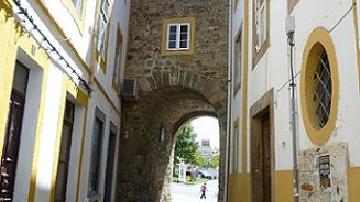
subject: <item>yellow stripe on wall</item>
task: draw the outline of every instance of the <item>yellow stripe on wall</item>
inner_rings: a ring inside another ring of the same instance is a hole
[[[353,168],[348,168],[347,172],[348,178],[348,188],[349,198],[349,202],[359,202],[360,200],[360,167],[351,167]]]
[[[250,174],[248,173],[236,173],[238,174],[233,174],[229,176],[229,189],[228,187],[229,192],[229,196],[228,201],[231,202],[250,202]]]
[[[275,191],[275,196],[276,202],[289,202],[293,200],[292,194],[293,190],[293,183],[292,185],[293,177],[293,171],[291,170],[279,170],[275,172],[275,186],[276,184]]]

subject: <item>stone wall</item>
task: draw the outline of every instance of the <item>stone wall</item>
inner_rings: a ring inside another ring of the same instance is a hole
[[[348,201],[347,184],[347,170],[349,162],[348,151],[348,145],[341,143],[319,148],[314,148],[305,150],[300,152],[299,157],[299,183],[300,189],[299,191],[300,201],[314,202],[321,201],[338,202],[344,201]],[[318,167],[321,163],[321,157],[327,157],[328,154],[330,165],[330,169],[329,182],[328,186],[324,185],[325,184],[321,185],[319,170],[322,170]]]
[[[228,18],[226,1],[210,0],[185,0],[181,1],[175,0],[131,0],[131,9],[129,44],[125,77],[136,78],[139,86],[140,101],[132,102],[124,102],[122,113],[122,127],[120,145],[117,194],[118,201],[134,202],[171,201],[171,195],[169,191],[169,184],[171,180],[171,171],[172,151],[174,144],[174,136],[179,126],[194,117],[202,115],[210,115],[218,118],[220,125],[220,153],[221,159],[219,201],[223,200],[223,193],[225,170],[226,123],[228,48]],[[196,28],[195,35],[195,54],[187,56],[161,56],[161,43],[163,26],[162,22],[164,18],[185,17],[195,17]],[[159,142],[160,131],[162,126],[166,128],[167,138],[164,143]]]

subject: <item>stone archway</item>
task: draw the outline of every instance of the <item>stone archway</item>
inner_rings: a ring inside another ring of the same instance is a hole
[[[219,197],[221,197],[224,180],[224,165],[225,157],[224,148],[226,137],[226,118],[223,113],[214,107],[205,96],[192,89],[179,86],[174,86],[155,90],[143,97],[141,101],[124,103],[123,108],[123,123],[119,156],[118,183],[118,199],[121,201],[171,201],[171,196],[169,190],[171,180],[172,164],[173,158],[172,154],[176,132],[181,125],[187,121],[200,115],[210,115],[218,118],[220,127],[220,146],[224,152],[220,152],[222,164],[220,169],[219,190]],[[165,142],[160,142],[159,138],[162,127],[166,127],[167,137]]]
[[[225,173],[227,96],[228,78],[228,8],[227,1],[209,0],[186,1],[170,0],[131,0],[127,61],[124,76],[136,79],[139,90],[140,100],[135,102],[123,102],[122,106],[121,139],[120,137],[117,190],[117,201],[132,202],[153,202],[170,200],[166,193],[166,182],[165,178],[172,148],[174,135],[180,123],[187,120],[197,114],[211,114],[219,119],[220,131],[220,161],[219,202],[223,201],[223,195],[225,184]],[[181,54],[166,55],[162,54],[162,41],[164,34],[164,20],[185,17],[191,17],[194,21],[193,39],[194,49],[192,53],[187,55]],[[168,138],[163,144],[158,141],[162,125],[166,127]]]

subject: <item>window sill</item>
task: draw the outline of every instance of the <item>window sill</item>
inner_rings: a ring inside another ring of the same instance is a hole
[[[256,51],[255,49],[255,45],[252,50],[253,50],[252,67],[252,69],[256,69],[255,68],[266,52],[269,49],[270,45],[270,41],[268,37],[263,44],[259,51]]]

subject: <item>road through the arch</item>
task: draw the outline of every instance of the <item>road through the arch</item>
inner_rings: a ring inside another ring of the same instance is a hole
[[[200,188],[201,184],[197,185],[186,185],[179,183],[172,183],[172,187],[171,188],[172,192],[172,196],[173,202],[217,202],[218,186],[218,180],[209,180],[207,183],[208,192],[207,193],[207,199],[200,199]]]

